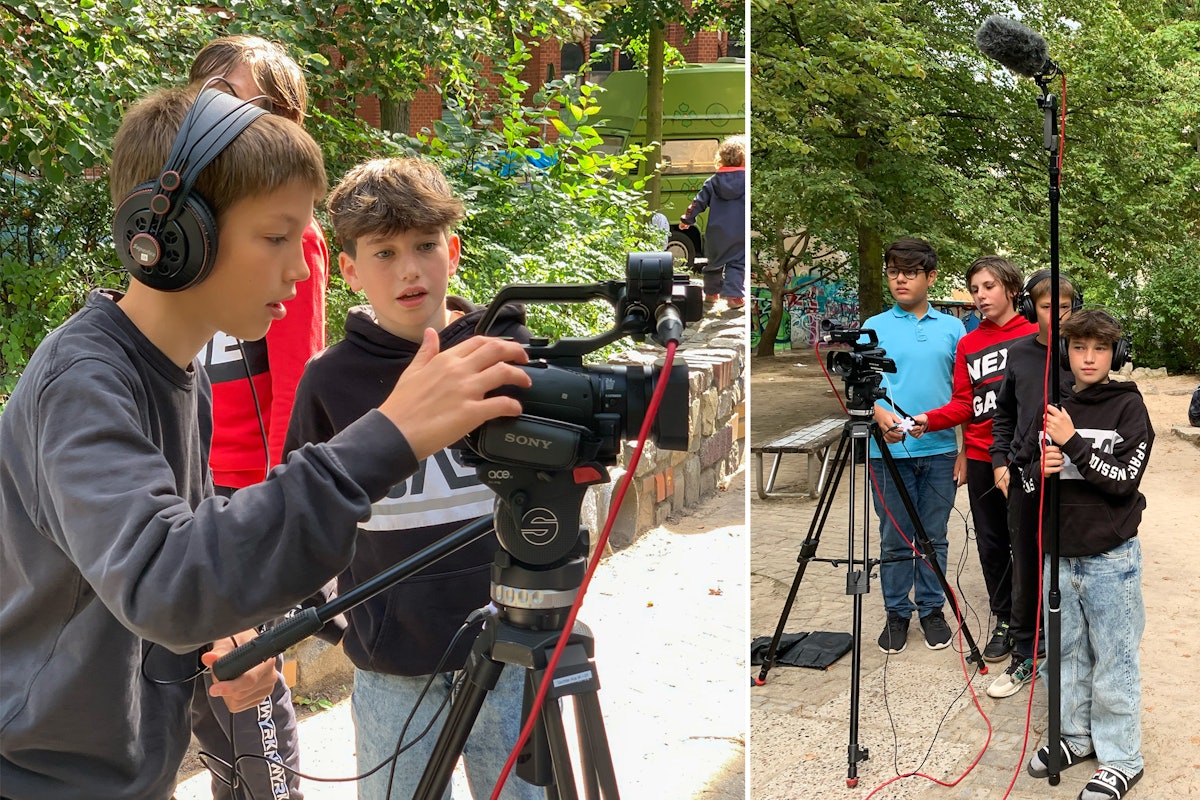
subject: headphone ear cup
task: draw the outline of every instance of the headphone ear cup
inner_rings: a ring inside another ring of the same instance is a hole
[[[1119,371],[1128,361],[1130,356],[1131,344],[1127,337],[1122,336],[1114,343],[1112,354],[1112,358],[1111,371]]]
[[[1070,371],[1071,369],[1069,354],[1068,340],[1060,336],[1058,340],[1059,342],[1059,362],[1062,369]]]
[[[1017,304],[1017,310],[1020,315],[1030,323],[1037,324],[1037,318],[1035,306],[1029,292],[1023,289],[1018,297]]]
[[[179,214],[159,224],[158,231],[150,233],[156,214],[150,207],[150,201],[156,191],[156,183],[150,182],[136,187],[119,206],[114,216],[113,237],[120,261],[133,278],[154,289],[170,292],[182,291],[203,281],[211,271],[216,259],[217,230],[214,216],[203,199],[194,193],[184,196]]]

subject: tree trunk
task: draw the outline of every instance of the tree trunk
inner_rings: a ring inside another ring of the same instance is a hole
[[[409,135],[411,100],[397,100],[393,98],[387,98],[379,96],[381,121],[380,126],[382,130]]]
[[[663,127],[663,92],[665,76],[665,29],[659,22],[651,25],[648,39],[646,141],[661,143]],[[653,148],[647,155],[649,167],[653,170],[647,185],[649,207],[652,213],[661,210],[661,196],[659,163],[661,159],[661,144],[655,144]]]
[[[783,288],[774,284],[770,286],[771,294],[771,310],[755,353],[756,357],[773,357],[775,353],[775,344],[782,321],[783,311]]]
[[[858,294],[860,323],[883,309],[882,273],[883,269],[883,244],[878,232],[866,226],[859,226],[857,231],[858,239]]]

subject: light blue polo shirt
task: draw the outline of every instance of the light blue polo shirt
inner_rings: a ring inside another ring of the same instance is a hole
[[[866,320],[861,327],[876,330],[880,346],[896,364],[897,373],[884,373],[880,385],[896,403],[912,416],[942,406],[951,399],[954,360],[957,343],[965,334],[964,326],[958,318],[929,307],[925,315],[919,319],[912,313],[905,311],[898,305]],[[888,445],[893,457],[898,459],[951,453],[957,450],[956,431],[950,429],[925,434],[919,438],[908,436],[900,443]],[[880,458],[878,447],[872,440],[869,453],[872,458]],[[875,403],[886,408],[891,405],[884,399]]]

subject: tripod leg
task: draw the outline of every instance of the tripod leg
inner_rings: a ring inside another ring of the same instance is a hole
[[[414,795],[414,800],[441,800],[449,784],[452,774],[488,693],[496,684],[505,664],[493,660],[486,654],[490,652],[491,638],[480,634],[464,669],[466,677],[462,686],[451,704],[449,713]]]
[[[979,665],[981,674],[987,674],[987,667],[966,622],[954,593],[937,558],[934,548],[896,466],[890,451],[877,424],[873,424],[871,430],[880,451],[882,459],[895,486],[914,529],[917,541],[925,557],[925,560],[934,572],[946,598],[951,604],[955,619],[959,622],[969,650],[967,661]]]
[[[797,558],[798,566],[770,645],[757,678],[752,678],[752,685],[760,686],[765,684],[768,672],[773,666],[779,643],[782,636],[802,579],[808,564],[815,555],[825,521],[831,509],[836,492],[847,463],[850,451],[850,440],[844,428],[834,460],[835,464],[832,480],[828,481],[824,486],[806,537],[802,544]]]
[[[575,800],[578,796],[558,697],[567,696],[572,698],[580,755],[580,772],[587,800],[617,800],[619,795],[606,732],[604,726],[597,694],[598,682],[595,678],[594,665],[588,661],[592,668],[592,680],[579,684],[566,684],[549,690],[541,715],[554,768],[555,784],[559,797],[565,800]],[[564,653],[564,661],[570,652],[569,648]]]

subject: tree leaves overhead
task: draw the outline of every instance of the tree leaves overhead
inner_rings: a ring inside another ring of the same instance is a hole
[[[970,259],[987,251],[1007,254],[1027,272],[1049,264],[1049,156],[1043,145],[1043,114],[1035,82],[1014,77],[973,49],[974,32],[989,13],[1011,15],[1045,36],[1052,56],[1067,74],[1067,121],[1060,212],[1061,265],[1083,279],[1089,299],[1108,304],[1126,320],[1149,319],[1154,267],[1200,271],[1198,248],[1180,246],[1200,233],[1200,26],[1195,5],[1063,1],[1012,4],[864,0],[752,0],[753,226],[759,275],[809,269],[821,253],[831,253],[820,266],[858,283],[864,316],[879,309],[881,246],[904,233],[926,236],[940,252],[943,279],[958,285]],[[818,245],[781,262],[787,249],[771,239],[807,232]],[[1200,344],[1200,303],[1192,296],[1182,339]],[[1141,340],[1141,355],[1166,361],[1185,357],[1168,353],[1147,333]]]

